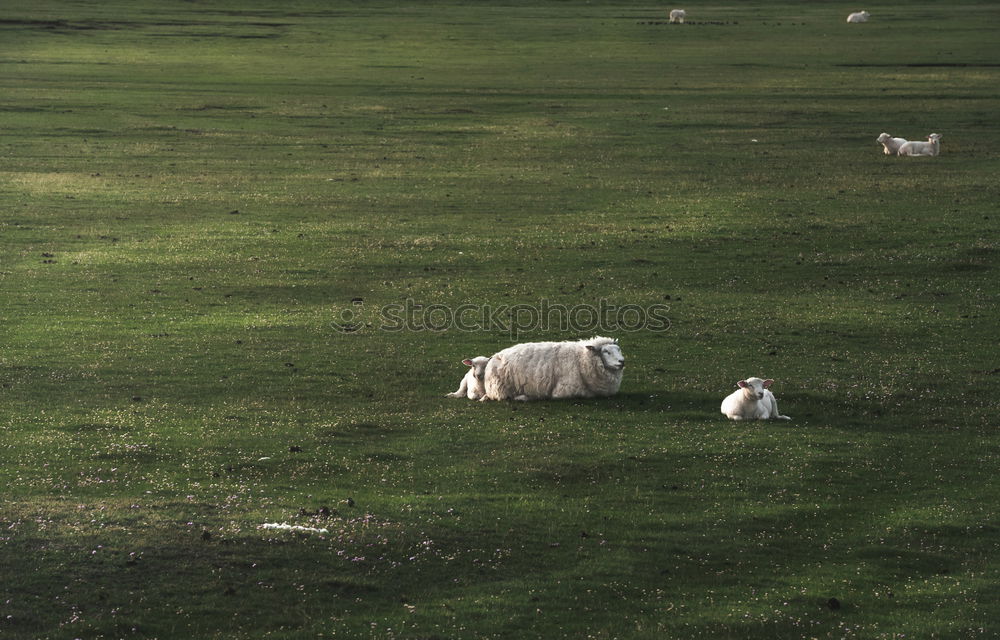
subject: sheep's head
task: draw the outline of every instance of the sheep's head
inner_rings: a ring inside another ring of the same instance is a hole
[[[613,371],[621,371],[625,363],[625,359],[621,349],[617,342],[613,342],[597,346],[591,345],[587,345],[587,349],[595,356],[600,358],[603,365],[606,369]]]
[[[471,359],[465,359],[461,362],[470,368],[475,378],[480,381],[484,380],[486,366],[489,360],[488,357],[479,356]]]
[[[938,142],[942,137],[942,134],[932,133],[928,136],[928,141],[932,143]]]
[[[752,377],[738,382],[737,386],[743,389],[744,396],[750,399],[759,400],[764,398],[764,390],[768,388],[774,381],[771,379],[763,379]]]
[[[877,141],[879,143],[883,143],[883,145],[886,141],[891,140],[892,136],[889,134],[885,132],[883,132],[878,136]]]

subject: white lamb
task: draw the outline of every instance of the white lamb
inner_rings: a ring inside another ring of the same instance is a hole
[[[669,16],[669,22],[677,24],[683,24],[686,16],[686,11],[682,9],[675,9],[670,11]]]
[[[889,155],[896,155],[900,147],[908,141],[902,138],[893,137],[888,133],[882,132],[876,140],[884,146],[884,154]]]
[[[869,17],[870,17],[870,13],[866,11],[862,11],[860,12],[856,12],[849,14],[846,21],[849,23],[860,23],[867,22]]]
[[[454,392],[446,394],[447,397],[458,398],[466,397],[472,400],[480,400],[485,394],[484,379],[486,366],[489,361],[488,357],[479,356],[474,358],[462,360],[462,363],[470,368],[463,378],[458,390]]]
[[[940,140],[942,136],[936,133],[931,133],[926,142],[920,141],[909,141],[899,147],[897,154],[900,156],[938,156],[940,151]]]
[[[736,420],[775,419],[790,420],[790,417],[779,413],[775,397],[768,388],[774,380],[751,377],[737,383],[738,389],[724,399],[721,405],[721,412],[731,419]]]
[[[590,339],[577,341],[522,343],[505,349],[493,355],[486,368],[485,395],[481,400],[530,400],[609,396],[618,392],[623,374],[624,356],[616,340],[604,337],[595,337]]]

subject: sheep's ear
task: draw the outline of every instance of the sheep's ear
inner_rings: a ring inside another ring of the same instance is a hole
[[[472,360],[467,358],[467,359],[462,360],[462,364],[466,365],[467,366],[472,366],[473,364]]]
[[[738,387],[740,388],[744,388],[748,386],[747,382],[744,380],[740,380],[737,384]]]
[[[596,347],[593,345],[586,345],[586,348],[595,355],[599,355],[600,350]]]
[[[767,388],[773,384],[774,380],[772,379],[765,379],[763,383],[763,388]]]

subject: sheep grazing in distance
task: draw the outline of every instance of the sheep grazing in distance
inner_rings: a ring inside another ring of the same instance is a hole
[[[485,394],[484,380],[486,366],[489,361],[489,357],[479,356],[474,358],[462,360],[462,363],[470,368],[461,381],[459,389],[454,392],[446,394],[447,397],[458,398],[466,397],[472,400],[480,400]]]
[[[870,16],[870,12],[865,11],[851,13],[847,18],[847,23],[860,23],[867,22]]]
[[[686,11],[682,9],[675,9],[670,11],[669,16],[669,22],[673,24],[683,24],[685,20],[686,15]]]
[[[736,420],[759,420],[774,419],[791,420],[789,416],[781,415],[778,410],[775,397],[768,388],[774,380],[751,377],[737,383],[738,389],[724,399],[721,405],[721,412],[731,419]]]
[[[505,349],[493,355],[486,368],[485,395],[481,400],[529,400],[611,396],[619,391],[623,373],[624,356],[616,340],[604,337],[595,337],[587,340],[573,341],[522,343]]]
[[[898,156],[938,156],[940,151],[940,140],[942,136],[936,133],[931,133],[926,142],[920,141],[910,141],[900,146],[897,152]]]
[[[900,147],[908,141],[902,138],[893,137],[888,133],[882,132],[876,140],[884,146],[884,154],[889,155],[896,155]]]

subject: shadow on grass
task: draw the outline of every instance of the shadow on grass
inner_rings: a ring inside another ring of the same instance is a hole
[[[711,413],[707,410],[703,412],[698,410],[718,403],[711,394],[692,392],[660,392],[654,393],[629,392],[601,398],[580,398],[537,400],[526,402],[508,401],[484,403],[488,405],[505,407],[513,411],[539,412],[550,411],[579,411],[584,410],[595,413],[659,413],[677,409],[694,411],[697,416],[704,412],[704,417],[711,417]]]

